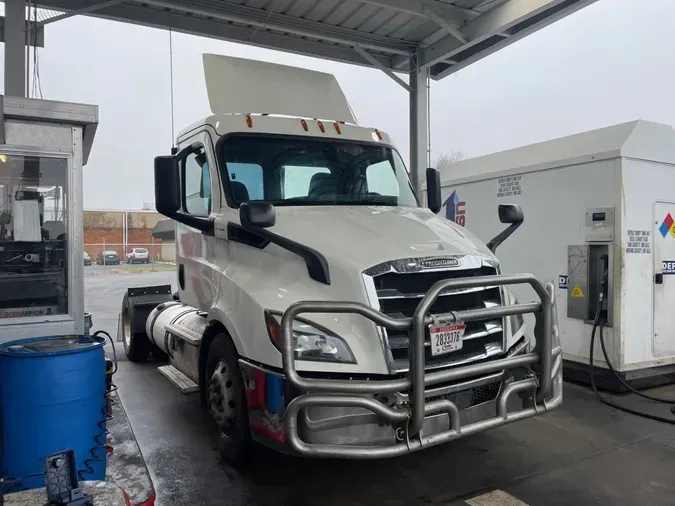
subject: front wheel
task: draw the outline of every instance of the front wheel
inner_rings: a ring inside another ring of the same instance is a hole
[[[239,368],[237,352],[232,342],[226,334],[222,333],[216,336],[210,345],[206,365],[207,395],[209,412],[220,432],[218,446],[221,457],[227,462],[236,466],[241,466],[248,462],[252,449],[252,441],[249,429],[248,412],[244,382]]]

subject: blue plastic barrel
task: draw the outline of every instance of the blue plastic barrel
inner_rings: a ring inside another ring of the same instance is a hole
[[[0,466],[0,477],[17,478],[44,472],[43,457],[69,448],[75,451],[77,470],[84,480],[104,480],[106,470],[105,429],[105,398],[106,390],[104,338],[96,336],[35,337],[0,344]],[[15,490],[43,487],[46,483],[41,475],[22,480]]]

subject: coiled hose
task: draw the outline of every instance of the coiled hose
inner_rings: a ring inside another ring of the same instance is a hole
[[[99,431],[94,440],[96,445],[89,450],[89,458],[83,462],[85,469],[78,470],[78,479],[84,481],[83,474],[95,474],[91,464],[101,461],[101,457],[97,454],[102,450],[105,456],[107,449],[107,438],[109,431],[106,426],[108,421],[112,420],[113,416],[108,413],[108,402],[112,393],[117,391],[117,387],[111,380],[110,387],[106,387],[106,391],[104,395],[105,402],[101,412],[102,415],[101,420],[98,424]],[[111,378],[117,372],[118,366],[115,344],[110,334],[102,330],[98,330],[91,337],[96,337],[102,335],[108,338],[112,346],[113,354],[113,369],[111,373]],[[111,399],[111,405],[116,404]]]
[[[675,400],[662,398],[643,393],[630,386],[620,375],[614,368],[609,358],[604,341],[603,330],[603,325],[605,321],[601,319],[601,312],[605,296],[604,289],[606,285],[606,278],[607,274],[606,271],[602,281],[602,288],[599,292],[598,299],[598,303],[591,334],[589,355],[590,375],[591,386],[598,400],[611,407],[627,413],[661,422],[675,425],[675,418],[668,418],[640,411],[623,406],[601,395],[597,387],[595,380],[595,369],[593,361],[593,356],[596,330],[599,326],[599,338],[602,352],[606,363],[609,369],[622,385],[631,392],[643,398],[653,401],[668,404],[675,404]],[[675,406],[671,409],[675,414]]]

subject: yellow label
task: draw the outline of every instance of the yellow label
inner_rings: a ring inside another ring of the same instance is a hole
[[[6,156],[7,155],[0,154],[0,161],[4,163],[5,163],[7,159]]]
[[[571,293],[571,296],[574,297],[578,298],[582,298],[585,296],[584,295],[579,285],[575,285]]]

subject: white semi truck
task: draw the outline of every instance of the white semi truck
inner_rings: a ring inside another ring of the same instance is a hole
[[[562,403],[561,350],[556,331],[554,289],[528,274],[502,274],[494,250],[524,220],[519,206],[499,205],[498,216],[509,227],[486,245],[461,226],[436,215],[441,208],[439,175],[434,169],[427,170],[428,210],[420,205],[401,157],[384,131],[359,126],[333,75],[267,63],[204,54],[206,82],[213,115],[181,132],[172,154],[155,158],[155,194],[157,210],[175,221],[178,293],[172,294],[169,286],[130,288],[124,298],[118,335],[130,360],[169,360],[158,369],[185,393],[195,391],[219,428],[222,454],[235,463],[248,456],[252,440],[294,453],[318,457],[373,458],[401,455],[549,411]],[[536,302],[518,303],[508,287],[515,284],[531,285]],[[523,314],[533,313],[538,321],[533,337],[525,334]]]

